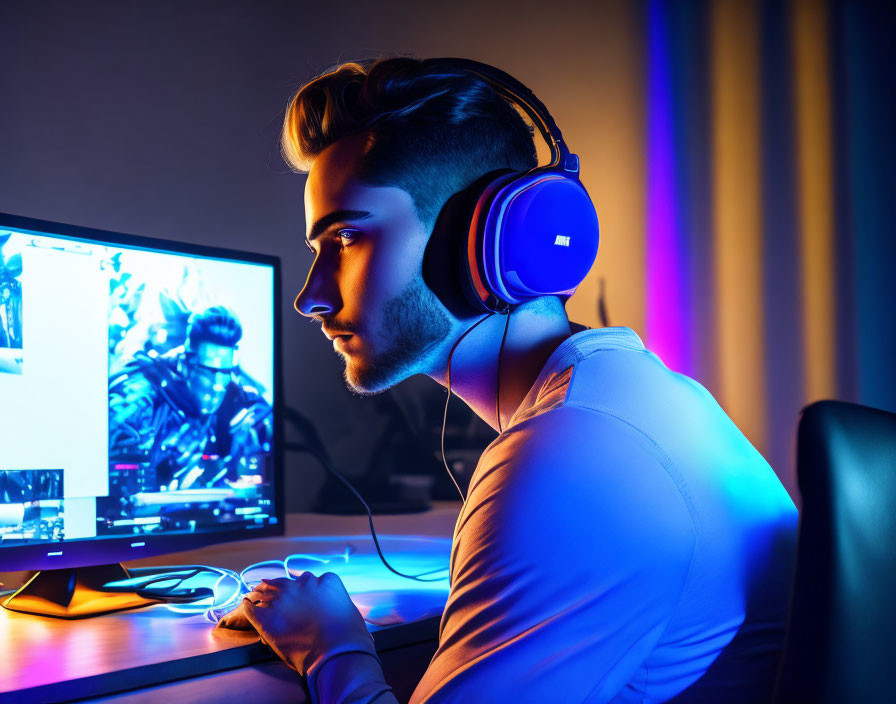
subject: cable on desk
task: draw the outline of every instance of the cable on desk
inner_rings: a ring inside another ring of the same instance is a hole
[[[337,470],[331,464],[328,457],[315,451],[313,445],[304,445],[297,443],[285,443],[285,449],[298,452],[305,452],[314,456],[323,467],[327,471],[349,489],[362,505],[367,515],[371,534],[378,556],[385,567],[390,571],[400,577],[422,582],[431,582],[445,580],[448,576],[432,577],[427,576],[439,572],[447,571],[447,567],[435,569],[415,575],[409,575],[398,570],[391,565],[386,558],[381,548],[375,528],[370,507],[361,495],[349,481]]]

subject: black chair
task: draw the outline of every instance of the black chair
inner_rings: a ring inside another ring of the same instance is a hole
[[[798,432],[798,481],[802,499],[796,572],[786,641],[775,697],[776,704],[875,702],[896,703],[896,414],[844,402],[821,401],[803,410]]]

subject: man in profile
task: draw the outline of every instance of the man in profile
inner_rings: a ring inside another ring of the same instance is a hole
[[[338,66],[303,87],[288,106],[283,136],[284,155],[297,170],[309,172],[305,188],[306,244],[315,257],[295,309],[318,322],[345,363],[345,380],[357,393],[377,393],[415,374],[426,374],[459,396],[500,434],[478,461],[456,528],[450,570],[450,592],[442,619],[438,649],[412,698],[413,702],[756,702],[770,697],[782,642],[795,542],[796,510],[774,473],[701,385],[669,370],[627,327],[572,332],[561,300],[549,295],[519,304],[506,317],[459,309],[424,279],[424,254],[447,201],[493,171],[528,171],[537,165],[532,135],[518,113],[485,79],[448,61],[401,58]],[[313,700],[323,702],[394,702],[366,628],[335,574],[262,583],[220,626],[254,627],[285,661],[307,677]],[[460,242],[464,231],[446,233]]]

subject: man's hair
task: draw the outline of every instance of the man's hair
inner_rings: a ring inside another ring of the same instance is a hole
[[[242,327],[236,316],[224,306],[212,306],[200,313],[193,315],[190,320],[187,335],[189,349],[195,351],[201,342],[205,342],[230,347],[236,347],[242,336]]]
[[[307,172],[316,156],[337,140],[352,135],[365,134],[360,177],[373,185],[398,186],[411,195],[418,217],[431,228],[443,204],[451,195],[469,186],[484,174],[498,169],[529,170],[538,164],[531,130],[518,112],[482,78],[449,62],[401,57],[341,64],[305,84],[288,103],[281,142],[284,158],[296,171]]]

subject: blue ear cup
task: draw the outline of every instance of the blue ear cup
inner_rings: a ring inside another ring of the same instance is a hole
[[[557,126],[547,109],[526,86],[497,68],[462,58],[425,59],[431,64],[469,71],[489,83],[491,87],[526,113],[551,149],[551,164],[522,173],[505,170],[491,172],[448,200],[441,212],[424,255],[423,280],[458,318],[490,312],[507,312],[511,307],[540,296],[555,295],[568,298],[585,278],[595,261],[599,239],[599,224],[593,204],[579,180],[579,158],[568,150]]]
[[[585,189],[577,179],[560,170],[547,168],[520,174],[503,175],[491,181],[484,189],[475,207],[468,230],[466,268],[476,299],[484,310],[498,312],[531,299],[548,295],[569,297],[588,274],[596,258],[599,239],[599,225],[595,209]]]

